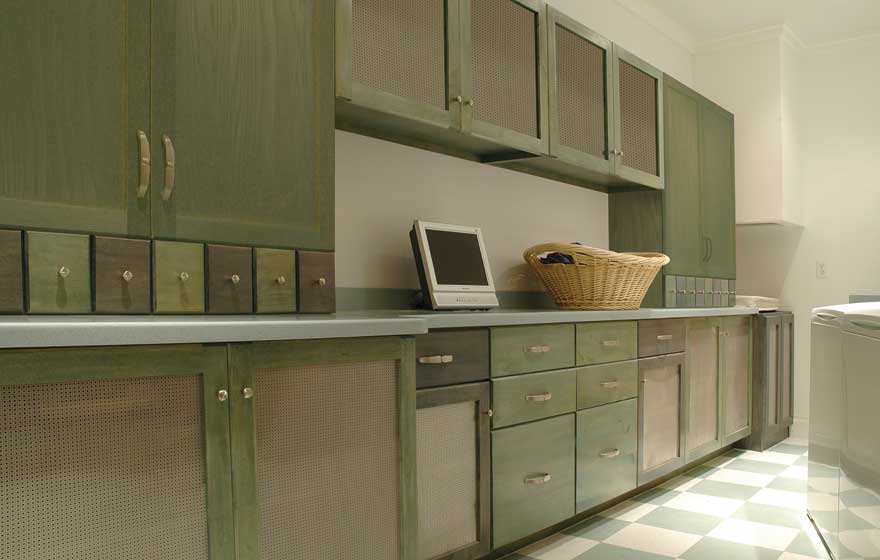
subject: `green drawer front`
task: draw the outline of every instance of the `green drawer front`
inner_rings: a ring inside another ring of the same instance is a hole
[[[155,241],[154,246],[154,310],[158,313],[203,313],[205,309],[205,284],[204,247],[200,244],[163,241]]]
[[[28,232],[26,236],[28,267],[28,289],[29,311],[33,313],[50,314],[87,313],[92,311],[90,245],[89,236],[38,232]]]
[[[566,370],[531,374],[492,380],[493,396],[493,428],[498,428],[558,415],[574,411],[576,406],[576,390],[577,378],[575,370]]]
[[[493,469],[493,547],[497,548],[553,525],[574,515],[575,415],[570,414],[523,425],[494,431],[492,435]]]
[[[576,502],[577,512],[581,512],[635,489],[637,484],[637,399],[628,400],[582,411],[577,413],[577,479]]]
[[[636,397],[638,393],[638,364],[637,360],[586,367],[577,370],[577,409],[588,408]]]
[[[491,329],[491,375],[495,377],[573,367],[575,360],[575,330],[573,324],[551,325],[498,327]]]
[[[638,323],[633,321],[623,322],[589,323],[576,325],[577,345],[577,365],[589,365],[636,359],[638,355]]]
[[[296,313],[296,271],[295,252],[290,250],[258,248],[254,250],[256,274],[255,282],[256,290],[256,309],[258,313]]]

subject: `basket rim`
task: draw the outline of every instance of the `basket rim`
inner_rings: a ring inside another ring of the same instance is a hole
[[[545,253],[556,252],[567,254],[576,260],[576,254],[594,258],[602,258],[622,264],[636,264],[656,266],[666,266],[671,260],[666,254],[650,252],[631,252],[621,253],[573,243],[544,243],[530,247],[523,252],[524,261],[534,265],[549,266],[556,264],[563,266],[570,266],[562,263],[545,264],[539,261],[538,255]]]

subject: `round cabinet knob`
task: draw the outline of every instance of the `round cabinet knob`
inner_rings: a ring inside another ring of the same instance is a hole
[[[326,286],[327,282],[327,281],[324,277],[320,277],[316,282],[316,284],[323,287],[324,286]]]
[[[188,281],[190,277],[188,273],[186,272],[181,272],[179,275],[179,280],[182,282],[186,282]]]
[[[287,280],[285,276],[281,275],[276,278],[276,282],[280,285],[282,285],[286,284]]]
[[[71,272],[69,268],[65,266],[61,266],[58,270],[58,276],[62,278],[66,278],[70,276]]]
[[[223,402],[227,400],[229,395],[227,390],[223,389],[222,389],[217,392],[217,397],[218,401]]]
[[[466,103],[467,106],[472,107],[474,106],[474,101],[473,99],[469,99]]]
[[[239,275],[238,274],[235,274],[231,275],[230,280],[231,281],[233,285],[237,285],[240,283],[241,279]]]
[[[244,387],[242,390],[242,397],[245,399],[249,399],[253,398],[254,394],[254,389],[250,387]]]
[[[460,95],[453,98],[453,101],[460,104],[461,103],[463,102],[463,98]]]
[[[134,276],[132,272],[128,270],[125,270],[122,274],[122,278],[126,283],[131,282]]]

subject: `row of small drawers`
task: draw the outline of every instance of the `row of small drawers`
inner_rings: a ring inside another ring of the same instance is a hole
[[[252,313],[333,312],[335,305],[334,261],[331,253],[241,247],[53,233],[0,230],[0,312],[45,314],[86,313],[144,314],[149,313]]]

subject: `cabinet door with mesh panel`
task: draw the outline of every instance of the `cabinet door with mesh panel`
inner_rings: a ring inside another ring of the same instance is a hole
[[[414,339],[386,338],[255,343],[233,345],[230,352],[230,388],[233,479],[238,558],[268,560],[415,560],[416,550],[415,407],[415,358]]]
[[[460,9],[462,102],[462,128],[467,132],[515,149],[537,154],[548,153],[546,34],[546,10],[542,0],[462,0]]]
[[[233,560],[234,554],[228,403],[225,394],[227,381],[226,348],[196,346],[18,350],[0,351],[0,557],[13,559],[125,560]]]
[[[664,185],[662,89],[663,76],[661,71],[614,44],[612,66],[614,87],[613,106],[615,133],[615,145],[612,151],[615,176],[624,183],[646,186],[651,188],[662,189]]]
[[[549,112],[550,155],[606,176],[611,174],[611,161],[614,129],[611,122],[612,76],[611,58],[612,46],[608,40],[585,27],[575,20],[551,7],[548,11]]]

